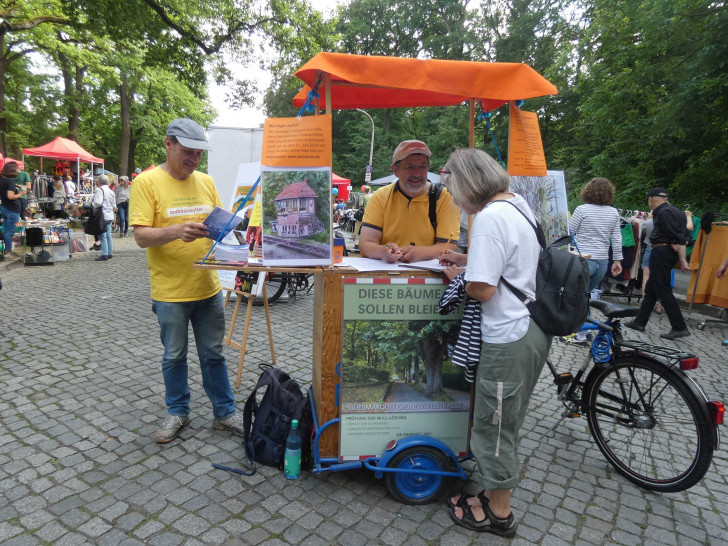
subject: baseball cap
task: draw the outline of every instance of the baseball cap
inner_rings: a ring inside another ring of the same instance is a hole
[[[662,197],[666,198],[668,197],[667,190],[661,187],[655,187],[650,190],[647,195],[649,197]]]
[[[407,140],[400,143],[395,150],[393,155],[392,162],[393,165],[398,162],[413,154],[423,154],[429,158],[431,155],[431,151],[424,142],[417,140]]]
[[[167,129],[166,136],[176,138],[180,144],[188,148],[203,150],[211,150],[211,146],[208,142],[207,136],[204,130],[198,123],[191,119],[187,118],[179,118],[170,122]]]

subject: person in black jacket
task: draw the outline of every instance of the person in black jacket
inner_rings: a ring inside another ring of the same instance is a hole
[[[12,253],[12,244],[16,226],[21,216],[21,198],[27,195],[27,189],[25,185],[17,186],[16,179],[20,171],[17,162],[7,162],[4,166],[0,175],[0,201],[2,205],[0,208],[4,219],[4,259],[9,260],[19,259],[19,256]]]
[[[687,227],[687,220],[684,212],[670,205],[667,201],[668,196],[665,188],[655,187],[648,194],[648,204],[653,213],[654,228],[650,237],[652,252],[650,259],[650,276],[645,288],[644,295],[638,316],[624,325],[628,327],[643,332],[658,299],[661,303],[671,323],[671,330],[665,334],[661,334],[662,338],[672,340],[691,335],[672,290],[670,282],[671,270],[678,261],[682,272],[689,272],[686,256],[686,246],[691,239]]]

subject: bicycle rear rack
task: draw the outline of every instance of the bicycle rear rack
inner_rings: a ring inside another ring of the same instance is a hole
[[[696,358],[695,354],[668,347],[651,345],[651,344],[635,340],[626,340],[622,339],[618,343],[615,339],[615,345],[621,348],[629,348],[641,352],[662,357],[669,360],[681,360],[689,358]]]

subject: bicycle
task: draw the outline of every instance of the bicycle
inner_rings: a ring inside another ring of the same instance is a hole
[[[591,434],[599,449],[613,467],[630,481],[648,490],[667,492],[684,491],[702,479],[710,466],[714,450],[719,446],[719,425],[723,423],[724,407],[721,401],[709,401],[698,384],[684,372],[698,368],[699,358],[694,354],[666,347],[654,346],[643,342],[623,339],[618,318],[635,317],[640,310],[631,306],[596,299],[589,304],[608,318],[604,323],[589,319],[580,331],[597,331],[587,356],[575,374],[559,372],[550,360],[546,362],[554,378],[558,398],[566,408],[560,420],[543,435],[549,434],[566,418],[586,416]],[[591,361],[593,366],[582,381]]]

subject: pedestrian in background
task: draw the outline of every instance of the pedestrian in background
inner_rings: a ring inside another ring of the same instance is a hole
[[[673,292],[671,284],[671,270],[678,262],[682,271],[686,273],[690,270],[686,258],[686,245],[691,238],[687,228],[687,219],[684,212],[669,204],[667,190],[657,186],[648,192],[648,204],[653,214],[653,229],[650,238],[652,249],[650,260],[650,276],[645,288],[639,314],[635,319],[625,323],[626,327],[643,332],[657,301],[661,302],[671,324],[671,330],[667,333],[661,334],[660,337],[671,340],[689,336],[689,331]]]
[[[111,259],[113,255],[112,225],[115,215],[116,207],[115,194],[108,186],[109,180],[106,175],[100,175],[97,180],[98,186],[94,192],[92,202],[92,206],[96,209],[101,208],[105,224],[104,231],[100,234],[101,250],[101,254],[95,261],[105,261]]]
[[[21,221],[25,221],[28,205],[28,201],[27,197],[32,191],[32,181],[30,175],[26,172],[22,170],[18,170],[18,174],[15,178],[17,186],[26,188],[25,196],[20,198],[20,217]]]
[[[16,183],[16,177],[20,171],[17,162],[6,162],[0,174],[0,201],[2,205],[0,209],[2,213],[4,220],[3,226],[4,230],[4,258],[9,260],[12,259],[18,259],[19,257],[12,253],[12,248],[16,225],[20,219],[20,202],[22,197],[27,194],[27,186],[22,186],[18,187]]]
[[[119,179],[119,184],[116,188],[116,202],[118,214],[119,237],[126,237],[128,230],[128,217],[129,197],[130,191],[129,184],[129,180],[127,176],[121,176]]]
[[[575,237],[580,254],[589,255],[588,263],[590,276],[589,281],[589,291],[595,290],[603,278],[608,268],[610,245],[612,250],[613,263],[611,269],[612,276],[618,276],[622,271],[621,263],[622,257],[622,239],[620,227],[620,216],[617,210],[612,206],[615,194],[615,187],[607,178],[596,177],[589,181],[581,191],[580,196],[584,204],[577,207],[569,221],[569,231]]]

